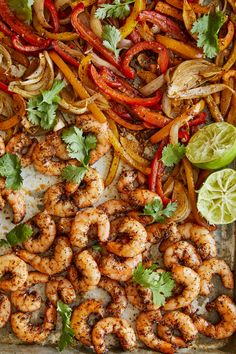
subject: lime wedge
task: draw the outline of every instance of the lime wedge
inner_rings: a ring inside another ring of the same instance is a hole
[[[190,140],[186,148],[186,155],[190,162],[197,167],[204,169],[219,169],[228,165],[235,159],[236,155],[236,128],[232,125],[225,122],[219,122],[217,123],[213,123],[204,127],[194,134]]]
[[[198,196],[197,207],[202,216],[211,224],[227,224],[231,223],[236,220],[236,171],[232,169],[224,169],[213,173],[208,177],[203,185],[199,191]]]

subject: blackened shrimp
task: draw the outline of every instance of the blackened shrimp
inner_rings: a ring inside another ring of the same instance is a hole
[[[188,242],[184,241],[180,241],[173,244],[166,249],[164,254],[163,257],[165,267],[170,268],[174,265],[178,264],[182,264],[189,268],[196,269],[201,265],[201,258],[197,252],[194,246]]]
[[[11,304],[6,294],[0,293],[0,328],[4,327],[8,320],[10,316],[11,312]]]
[[[16,134],[8,141],[8,142],[6,146],[6,151],[7,153],[11,153],[17,155],[21,161],[21,166],[25,167],[31,164],[33,151],[37,143],[37,140],[35,139],[30,138],[26,133],[21,132]]]
[[[64,303],[69,304],[73,302],[75,300],[76,296],[73,286],[69,280],[61,276],[57,276],[50,279],[46,285],[46,287],[45,291],[48,298],[52,304],[56,306],[56,305],[60,298],[61,298]]]
[[[11,278],[7,279],[0,279],[0,289],[7,291],[14,291],[21,287],[25,282],[27,280],[28,274],[27,266],[25,262],[15,255],[13,254],[8,254],[0,256],[0,278],[7,273],[9,273],[12,275]]]
[[[127,300],[124,288],[116,281],[103,276],[97,286],[103,289],[109,293],[112,299],[110,303],[108,304],[106,308],[106,312],[110,313],[112,316],[116,317],[120,317],[122,313],[125,309],[127,306]]]

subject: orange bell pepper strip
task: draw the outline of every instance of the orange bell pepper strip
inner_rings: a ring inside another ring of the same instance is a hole
[[[92,60],[92,56],[91,55],[87,55],[81,60],[78,71],[79,77],[82,83],[89,88],[94,89],[95,89],[95,86],[93,82],[89,79],[88,74],[88,69],[90,64]]]
[[[24,100],[21,96],[17,94],[13,94],[13,100],[16,112],[15,115],[10,118],[6,120],[0,121],[0,130],[3,131],[8,130],[15,126],[19,123],[26,112],[26,105]]]
[[[183,16],[181,11],[170,5],[161,1],[158,1],[155,8],[156,11],[172,17],[180,21],[183,21]]]
[[[114,151],[114,155],[110,166],[108,174],[104,182],[105,187],[109,186],[113,181],[114,180],[119,166],[120,160],[120,158],[118,154]],[[117,139],[119,139],[119,133],[116,124],[112,120],[108,120],[108,123],[111,130]]]
[[[195,13],[202,14],[206,14],[209,12],[209,8],[211,7],[203,6],[202,6],[196,3],[191,3],[191,5]],[[183,1],[181,0],[166,0],[167,3],[177,8],[182,10],[183,8]]]
[[[136,161],[142,165],[146,166],[150,166],[150,161],[137,154],[132,146],[132,142],[128,139],[124,137],[120,136],[120,140],[121,144],[123,147],[132,158]]]
[[[90,97],[89,93],[86,90],[83,86],[79,79],[78,80],[72,71],[66,63],[60,58],[56,52],[53,51],[49,53],[49,54],[54,63],[55,63],[64,75],[66,79],[70,82],[75,91],[81,99],[85,99]],[[95,102],[88,104],[88,109],[90,110],[94,117],[96,119],[101,122],[106,122],[106,118],[102,111],[99,109]]]
[[[140,12],[144,10],[146,5],[145,4],[145,0],[135,0],[135,2],[131,13],[128,18],[127,18],[125,23],[119,30],[123,39],[130,35],[135,28],[138,22],[137,20],[136,20]]]
[[[122,118],[112,110],[110,109],[108,110],[106,110],[106,114],[108,115],[110,119],[114,121],[118,124],[130,130],[139,131],[144,130],[145,128],[143,124],[133,124],[129,122],[128,122]]]
[[[232,41],[234,37],[235,29],[234,30],[234,25],[230,20],[227,25],[227,33],[225,37],[219,39],[219,43],[220,51],[222,51],[228,47]]]

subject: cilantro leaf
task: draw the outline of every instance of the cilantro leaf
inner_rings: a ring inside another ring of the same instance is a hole
[[[119,43],[121,39],[121,35],[119,30],[114,26],[110,25],[105,25],[103,28],[102,37],[103,41],[103,45],[109,50],[113,52],[114,52],[116,59],[119,57],[119,54],[121,50],[117,48],[117,44]]]
[[[84,176],[88,169],[86,167],[82,166],[78,167],[73,165],[69,165],[62,170],[61,177],[70,182],[72,181],[73,183],[80,184],[84,177]]]
[[[129,15],[130,11],[129,3],[130,4],[134,2],[134,0],[126,0],[123,2],[122,2],[119,0],[113,0],[115,1],[111,4],[103,4],[97,9],[95,14],[96,18],[104,20],[102,19],[104,19],[109,17],[121,19]]]
[[[16,226],[11,230],[11,231],[7,233],[6,238],[8,242],[11,246],[15,246],[18,244],[20,244],[25,241],[32,236],[33,232],[33,231],[32,227],[26,224],[20,224]]]
[[[92,249],[97,252],[102,252],[103,250],[103,249],[99,243],[94,243],[96,244],[92,245]]]
[[[141,262],[135,269],[133,273],[133,281],[138,284],[146,288],[148,288],[152,291],[153,299],[153,303],[160,306],[164,305],[165,301],[165,298],[171,296],[175,283],[171,276],[171,272],[158,273],[154,271],[157,269],[157,265],[154,264],[152,267],[145,269]]]
[[[16,15],[20,19],[28,23],[30,23],[32,20],[32,6],[34,2],[34,0],[8,0],[8,3],[11,9]]]
[[[162,203],[158,198],[154,198],[152,202],[148,204],[145,205],[143,214],[145,215],[152,216],[153,220],[153,222],[156,222],[163,223],[166,219],[167,218],[172,216],[174,212],[177,208],[177,204],[176,202],[172,202],[167,205],[166,208],[163,208],[163,204]]]
[[[57,310],[62,320],[62,333],[60,337],[58,345],[59,349],[59,351],[63,351],[66,347],[72,343],[74,336],[74,332],[72,328],[70,327],[70,323],[72,311],[72,309],[67,305],[61,301],[60,301],[58,302],[57,303]]]
[[[174,144],[176,145],[169,144],[163,148],[162,157],[161,159],[166,166],[171,167],[179,163],[180,159],[181,160],[185,154],[186,149],[184,145],[180,143]]]
[[[9,153],[7,153],[2,157],[0,159],[0,176],[2,177],[6,177],[6,179],[5,184],[6,188],[15,190],[19,189],[22,185],[23,180],[21,174],[21,165],[20,160],[17,155]]]
[[[0,247],[6,247],[10,246],[8,242],[4,239],[0,239]]]
[[[194,34],[197,33],[198,35],[197,46],[202,47],[204,52],[207,57],[211,59],[215,57],[219,52],[219,41],[218,36],[219,32],[225,21],[226,17],[222,11],[215,12],[211,12],[208,14],[204,15],[194,22],[191,32]]]

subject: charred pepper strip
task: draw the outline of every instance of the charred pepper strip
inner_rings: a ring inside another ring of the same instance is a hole
[[[160,113],[149,109],[149,108],[138,106],[137,107],[133,107],[132,110],[139,119],[156,127],[162,128],[170,122],[170,119],[166,117]]]
[[[10,36],[12,35],[12,31],[5,25],[5,23],[0,20],[0,31],[4,33],[6,36]]]
[[[32,55],[37,54],[45,49],[44,47],[39,47],[32,45],[26,45],[23,43],[22,43],[21,39],[18,35],[14,35],[13,37],[12,35],[12,41],[13,47],[17,50],[26,54]]]
[[[64,50],[60,47],[60,45],[58,41],[54,40],[53,42],[52,40],[52,45],[55,50],[60,56],[61,57],[68,63],[78,68],[80,64],[79,63],[79,62]]]
[[[44,0],[44,4],[45,8],[47,8],[50,14],[52,21],[53,28],[53,32],[55,33],[59,32],[59,27],[60,27],[58,15],[57,11],[54,4],[51,0]]]

